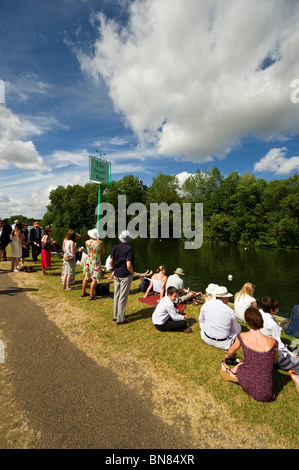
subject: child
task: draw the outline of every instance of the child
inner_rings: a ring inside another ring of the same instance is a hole
[[[262,314],[264,324],[262,329],[260,329],[261,333],[269,337],[275,338],[278,342],[278,358],[275,364],[278,369],[288,370],[290,375],[296,386],[298,392],[299,394],[299,357],[295,355],[298,354],[298,350],[290,352],[285,344],[281,340],[281,327],[277,324],[273,318],[273,315],[277,314],[279,310],[279,301],[270,297],[263,297],[260,303],[262,308],[260,310],[261,316]]]

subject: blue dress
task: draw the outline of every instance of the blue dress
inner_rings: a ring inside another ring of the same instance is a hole
[[[22,230],[23,242],[24,240],[24,245],[27,245],[27,248],[22,247],[22,258],[28,258],[29,256],[29,234],[28,230],[24,230],[23,232]],[[28,242],[28,246],[27,244]]]

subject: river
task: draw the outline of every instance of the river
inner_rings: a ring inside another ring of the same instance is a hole
[[[166,274],[170,276],[177,267],[181,267],[185,271],[184,285],[194,290],[203,292],[207,286],[211,282],[226,286],[233,295],[239,290],[245,282],[250,282],[256,285],[255,295],[257,299],[267,295],[277,298],[280,302],[280,314],[289,317],[293,306],[299,303],[299,250],[230,246],[203,246],[198,249],[184,249],[184,241],[151,239],[137,239],[132,241],[135,257],[135,271],[142,272],[148,268],[154,271],[161,265],[166,265]],[[117,239],[107,239],[103,240],[105,245],[106,253],[103,259],[104,263],[114,244],[118,243]],[[53,237],[62,245],[62,234],[53,232]],[[82,237],[77,246],[84,245],[85,237]],[[228,274],[233,276],[232,281],[228,280]]]

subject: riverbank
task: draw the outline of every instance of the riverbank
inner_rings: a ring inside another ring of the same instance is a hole
[[[114,372],[120,380],[141,397],[151,403],[155,415],[171,426],[179,421],[182,433],[191,433],[198,448],[248,448],[252,449],[269,448],[298,448],[297,423],[298,395],[288,373],[274,370],[275,390],[277,394],[277,401],[269,403],[259,403],[249,397],[237,385],[222,381],[219,371],[224,352],[208,346],[201,341],[198,323],[199,306],[188,305],[186,310],[189,316],[193,333],[188,335],[181,333],[160,333],[152,326],[151,317],[154,307],[146,306],[137,300],[142,296],[138,291],[139,281],[133,281],[127,308],[127,316],[131,321],[129,325],[117,326],[112,320],[112,308],[113,282],[104,277],[103,281],[110,283],[111,297],[100,298],[93,302],[81,297],[82,268],[76,267],[76,290],[66,292],[61,289],[60,277],[61,271],[61,259],[53,257],[53,263],[48,276],[42,276],[38,265],[36,273],[8,273],[22,288],[28,289],[27,295],[37,304],[44,308],[47,316],[75,346],[95,361],[98,365]],[[4,268],[9,269],[8,262]]]

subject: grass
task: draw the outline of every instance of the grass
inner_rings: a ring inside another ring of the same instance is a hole
[[[11,273],[10,276],[18,282],[19,286],[29,289],[27,294],[44,307],[49,318],[57,324],[66,335],[100,364],[113,369],[121,379],[152,401],[155,413],[170,423],[177,421],[179,416],[183,430],[191,432],[198,447],[207,448],[280,448],[291,449],[298,448],[298,393],[287,372],[274,370],[274,386],[277,397],[274,402],[266,403],[257,402],[247,395],[238,385],[223,381],[219,372],[225,352],[204,343],[200,337],[200,330],[198,322],[199,306],[188,305],[186,310],[193,333],[161,333],[152,326],[151,316],[154,308],[141,303],[137,300],[143,295],[138,290],[139,280],[133,281],[125,314],[131,321],[129,325],[118,326],[113,320],[113,283],[104,276],[102,282],[110,282],[111,296],[91,301],[86,297],[81,299],[82,267],[76,266],[76,290],[66,292],[61,289],[60,277],[62,260],[53,256],[49,276],[42,276],[39,264],[36,273]],[[2,263],[3,268],[10,269],[10,262]],[[290,338],[283,334],[284,341],[291,342]],[[246,326],[242,324],[242,329],[246,331]],[[27,264],[32,265],[31,259]]]

